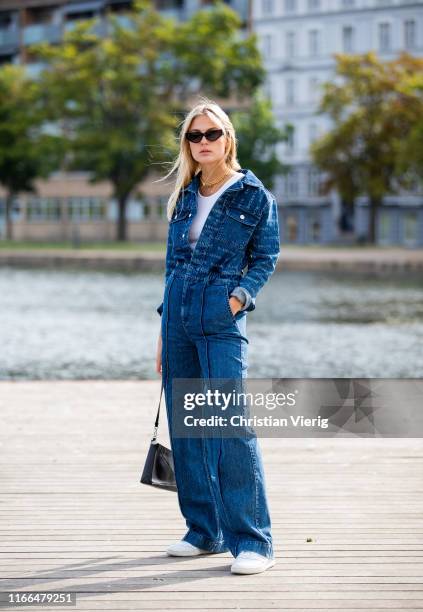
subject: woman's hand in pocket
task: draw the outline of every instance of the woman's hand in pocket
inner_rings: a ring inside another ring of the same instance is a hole
[[[229,298],[229,304],[233,315],[235,316],[242,308],[242,304],[240,300],[239,300],[234,296],[233,296]]]

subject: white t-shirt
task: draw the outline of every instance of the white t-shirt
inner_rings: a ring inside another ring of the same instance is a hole
[[[189,243],[191,248],[194,249],[206,220],[215,202],[226,189],[245,175],[239,172],[237,172],[232,176],[221,186],[217,192],[209,196],[203,196],[198,190],[197,195],[197,212],[191,224],[189,232]]]

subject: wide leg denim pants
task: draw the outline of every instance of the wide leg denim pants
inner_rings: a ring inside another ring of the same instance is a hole
[[[162,322],[162,372],[171,446],[173,453],[179,505],[188,529],[182,540],[211,552],[230,551],[235,558],[243,550],[253,551],[268,557],[273,557],[271,523],[265,488],[265,480],[261,453],[257,438],[192,437],[184,438],[172,436],[172,412],[184,408],[172,405],[172,381],[176,378],[246,378],[247,362],[246,310],[232,315],[229,303],[228,283],[232,280],[208,276],[204,278],[190,277],[186,266],[177,265],[169,278],[164,292]]]

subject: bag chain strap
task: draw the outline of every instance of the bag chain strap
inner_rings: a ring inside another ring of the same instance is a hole
[[[160,396],[157,413],[153,432],[153,436],[151,441],[154,442],[157,438],[158,427],[159,423],[159,419],[160,407],[163,390],[163,379],[162,377],[161,387],[161,391]]]

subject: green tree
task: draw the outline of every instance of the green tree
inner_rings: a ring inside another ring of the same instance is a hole
[[[404,138],[400,139],[398,147],[397,173],[406,175],[406,179],[410,181],[410,186],[420,182],[420,188],[423,177],[423,60],[420,58],[409,58],[408,63],[410,66],[408,70],[404,72],[403,77],[398,83],[397,87],[400,95],[398,103],[398,110],[404,117],[404,122],[406,126],[404,130]]]
[[[262,80],[264,75],[254,36],[243,39],[239,35],[240,20],[237,14],[220,2],[211,10],[199,11],[190,21],[182,22],[164,18],[145,0],[135,2],[135,11],[130,13],[131,27],[123,27],[115,17],[111,19],[107,36],[101,37],[95,33],[93,21],[83,22],[65,35],[63,44],[56,46],[46,44],[38,45],[32,49],[49,64],[40,77],[45,94],[45,104],[51,114],[61,125],[68,138],[67,169],[87,169],[91,174],[91,182],[110,180],[119,211],[117,230],[117,240],[126,240],[126,214],[127,202],[135,187],[148,175],[153,165],[163,163],[176,154],[175,131],[185,101],[199,93],[204,95],[248,97]]]
[[[399,173],[398,156],[401,141],[408,138],[413,129],[414,119],[406,110],[410,97],[401,86],[405,77],[422,68],[422,61],[405,54],[393,61],[385,62],[378,59],[373,52],[362,55],[347,56],[337,54],[336,78],[324,85],[324,92],[319,112],[328,114],[333,123],[333,128],[312,145],[311,151],[314,162],[327,173],[326,190],[335,187],[350,205],[357,195],[367,195],[369,203],[369,241],[373,243],[375,239],[377,210],[382,206],[384,196],[406,186],[406,177],[403,171]]]
[[[6,239],[11,240],[13,235],[12,214],[12,208],[15,197],[22,192],[35,192],[34,180],[39,177],[47,177],[57,165],[63,152],[62,141],[60,137],[48,133],[43,106],[40,102],[41,98],[39,86],[27,78],[25,69],[20,66],[4,65],[0,70],[0,182],[6,191],[5,208]]]
[[[258,90],[253,96],[252,103],[246,110],[234,112],[231,116],[237,135],[237,144],[238,156],[243,166],[249,168],[258,175],[263,182],[269,189],[273,189],[275,177],[286,172],[288,168],[279,160],[276,150],[276,145],[287,140],[289,132],[292,131],[292,126],[287,126],[282,130],[275,125],[275,120],[272,109],[271,102]]]
[[[351,218],[353,214],[355,201],[360,192],[360,186],[359,177],[355,175],[358,162],[355,155],[355,143],[348,125],[346,126],[339,126],[337,130],[334,130],[325,134],[311,145],[310,150],[313,159],[316,165],[324,172],[325,178],[320,186],[321,193],[327,194],[333,189],[337,190],[341,199],[343,209]]]

